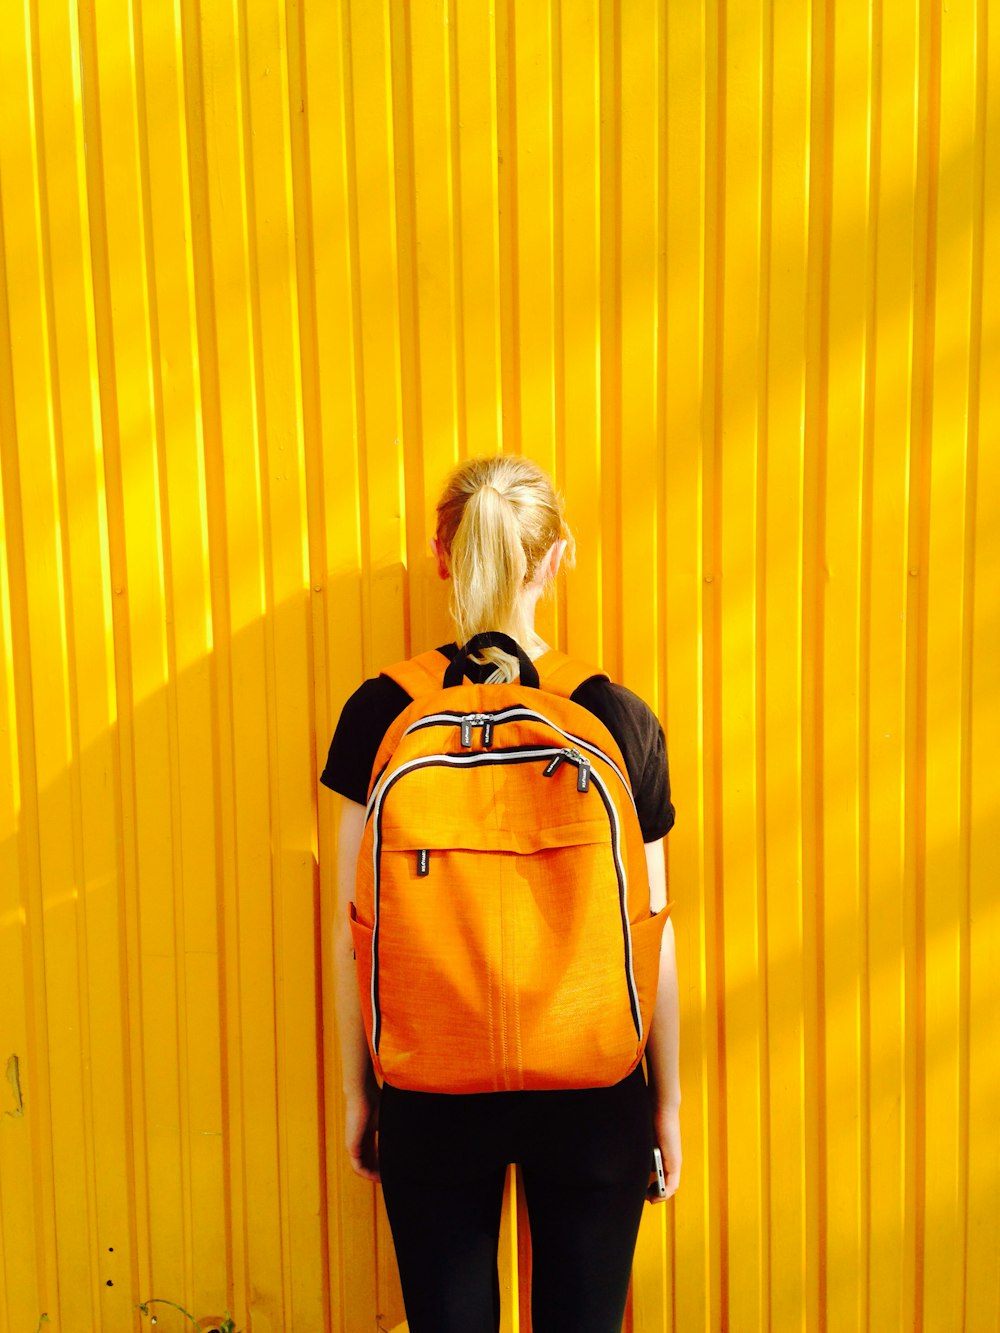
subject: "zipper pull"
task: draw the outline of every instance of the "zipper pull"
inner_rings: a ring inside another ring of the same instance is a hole
[[[577,768],[577,791],[584,794],[589,790],[591,765],[589,759],[574,748],[566,748],[561,750],[552,758],[543,771],[543,776],[550,777],[555,773],[563,762],[570,762]]]
[[[461,743],[464,748],[471,748],[473,741],[473,732],[476,727],[482,728],[482,745],[487,749],[492,743],[494,724],[491,716],[483,714],[470,714],[462,717],[461,722]]]
[[[577,791],[584,794],[589,790],[590,772],[590,760],[573,747],[566,751],[567,758],[577,767]]]
[[[416,852],[416,872],[418,877],[425,877],[429,875],[429,850],[425,849],[421,849]]]

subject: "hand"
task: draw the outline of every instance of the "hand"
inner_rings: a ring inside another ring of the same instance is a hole
[[[373,1091],[367,1090],[348,1096],[346,1103],[345,1120],[345,1141],[353,1170],[359,1175],[374,1183],[380,1183],[380,1177],[375,1137],[378,1124],[379,1091],[376,1087]]]
[[[666,1196],[661,1200],[652,1190],[647,1196],[651,1202],[664,1202],[674,1195],[679,1185],[682,1159],[679,1114],[679,1108],[657,1107],[653,1111],[654,1139],[661,1151],[666,1181]]]

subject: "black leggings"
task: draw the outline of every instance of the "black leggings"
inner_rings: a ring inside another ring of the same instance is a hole
[[[653,1142],[651,1111],[641,1064],[625,1080],[609,1088],[451,1095],[409,1092],[384,1085],[379,1114],[379,1158],[385,1202],[395,1247],[410,1333],[495,1333],[501,1327],[497,1251],[505,1173],[510,1161],[521,1165],[532,1240],[532,1320],[535,1333],[620,1333],[633,1255],[648,1182]]]

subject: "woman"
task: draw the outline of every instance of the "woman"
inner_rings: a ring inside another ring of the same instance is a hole
[[[458,1094],[415,1092],[376,1084],[362,1021],[348,920],[372,763],[387,728],[412,699],[388,676],[365,681],[344,706],[321,781],[344,797],[339,817],[338,894],[335,981],[346,1107],[346,1141],[354,1171],[382,1185],[411,1333],[494,1333],[500,1326],[497,1250],[503,1189],[508,1162],[520,1162],[532,1236],[532,1308],[534,1333],[619,1333],[655,1143],[662,1149],[669,1198],[680,1181],[677,985],[672,924],[665,921],[656,1005],[646,1047],[649,1087],[641,1065],[612,1088]],[[433,544],[441,577],[451,581],[450,608],[457,640],[439,650],[450,658],[478,632],[503,630],[536,659],[548,649],[534,631],[535,607],[567,555],[572,564],[573,541],[550,479],[526,458],[510,456],[468,460],[453,471],[437,507],[437,534]],[[625,760],[646,848],[652,912],[666,905],[663,839],[674,820],[663,735],[655,715],[635,694],[600,677],[578,686],[572,700],[596,714],[615,738]],[[495,647],[479,654],[478,681],[517,679],[518,662]]]

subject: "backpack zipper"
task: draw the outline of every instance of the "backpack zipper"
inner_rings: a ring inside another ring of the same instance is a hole
[[[472,743],[472,731],[479,726],[484,727],[482,741],[484,748],[488,748],[492,742],[494,727],[505,722],[526,719],[541,721],[575,745],[599,757],[611,767],[621,781],[634,805],[634,800],[629,783],[615,761],[597,746],[574,734],[566,732],[543,714],[522,706],[515,706],[489,714],[463,714],[456,712],[445,712],[428,715],[406,728],[401,739],[412,732],[433,725],[445,725],[460,726],[463,748],[470,748]]]
[[[634,974],[631,936],[627,905],[627,878],[621,852],[621,833],[617,811],[604,780],[577,751],[547,747],[537,749],[472,754],[468,755],[440,754],[415,758],[400,766],[373,793],[369,810],[374,816],[373,851],[373,893],[374,915],[372,938],[371,990],[373,1021],[372,1045],[377,1055],[381,1036],[381,1016],[378,994],[378,944],[380,920],[380,854],[382,809],[387,791],[407,772],[426,766],[477,766],[488,763],[520,763],[545,758],[551,760],[543,774],[550,777],[564,760],[578,765],[577,791],[586,791],[592,778],[609,818],[613,856],[619,891],[619,904],[622,923],[625,968],[632,1015],[639,1043],[643,1038],[642,1020]],[[587,773],[587,786],[581,786],[581,772]]]
[[[467,714],[460,717],[461,743],[464,748],[471,748],[474,728],[478,727],[482,729],[482,744],[484,748],[489,748],[492,743],[494,719],[492,714]],[[415,728],[409,727],[404,735]]]

